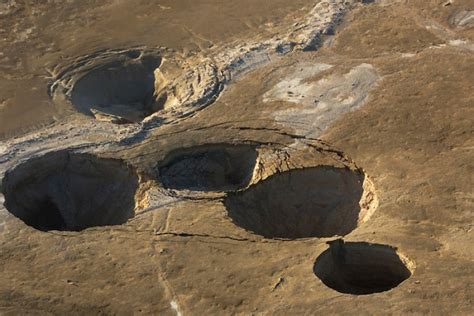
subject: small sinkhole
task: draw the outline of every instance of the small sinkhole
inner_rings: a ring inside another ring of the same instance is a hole
[[[165,187],[173,189],[184,189],[198,191],[226,191],[239,189],[247,186],[252,179],[257,157],[257,152],[254,146],[247,145],[220,145],[199,146],[177,151],[170,154],[164,160],[158,167],[158,178]]]
[[[339,292],[348,294],[363,295],[377,293],[387,291],[396,287],[411,276],[415,266],[413,262],[404,256],[397,252],[395,248],[385,245],[362,242],[345,242],[341,239],[329,242],[330,247],[319,256],[314,265],[314,273],[325,285]]]

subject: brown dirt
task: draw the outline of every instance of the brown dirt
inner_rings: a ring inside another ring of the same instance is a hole
[[[173,46],[184,56],[194,50],[213,50],[209,45],[266,36],[260,28],[266,22],[289,24],[307,1],[251,1],[245,6],[217,1],[164,1],[159,3],[170,10],[152,6],[151,2],[107,1],[95,8],[88,2],[51,5],[51,16],[33,13],[26,3],[0,23],[31,23],[48,20],[53,27],[29,41],[16,43],[0,65],[5,79],[1,85],[0,121],[5,137],[0,146],[6,149],[0,157],[1,173],[65,147],[71,152],[86,152],[102,159],[113,158],[133,167],[140,183],[134,217],[122,225],[89,228],[78,232],[36,230],[0,206],[0,313],[11,314],[270,314],[471,314],[474,297],[473,198],[473,124],[474,58],[472,49],[450,44],[450,40],[472,40],[473,27],[455,27],[450,21],[458,10],[474,10],[474,1],[452,1],[451,5],[443,6],[444,1],[380,1],[355,7],[319,50],[272,57],[272,61],[230,83],[214,103],[187,118],[159,126],[137,136],[116,141],[115,136],[134,127],[99,126],[101,131],[78,140],[74,126],[64,135],[59,122],[29,135],[18,130],[36,125],[59,112],[35,108],[17,120],[12,119],[36,104],[49,101],[39,69],[58,63],[60,56],[80,56],[100,48],[137,44]],[[304,64],[334,64],[333,69],[310,79],[315,82],[365,63],[373,66],[380,78],[357,108],[335,117],[317,140],[299,134],[299,129],[275,120],[275,112],[284,110],[301,111],[304,105],[285,101],[264,102],[263,95]],[[324,232],[325,239],[301,232],[295,218],[282,218],[279,208],[318,211],[310,201],[316,195],[342,205],[352,204],[367,209],[376,199],[376,206],[345,230]],[[341,196],[324,190],[332,185],[316,177],[320,167],[352,173],[361,172]],[[160,180],[162,165],[183,174],[178,185]],[[205,16],[219,10],[220,27],[211,28]],[[68,114],[67,122],[87,126],[91,120]],[[254,222],[252,209],[269,211],[265,221]],[[276,234],[268,228],[277,221],[291,234]],[[246,203],[235,220],[232,207]],[[244,197],[243,203],[228,205],[232,197]],[[360,182],[364,176],[370,179],[370,191]],[[285,180],[295,190],[290,194],[283,189]],[[54,44],[51,52],[45,53],[48,41]],[[124,20],[131,27],[119,32]],[[5,136],[15,130],[18,140]],[[299,173],[308,175],[300,182]]]

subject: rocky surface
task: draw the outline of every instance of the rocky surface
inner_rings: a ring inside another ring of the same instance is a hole
[[[30,4],[12,0],[0,2],[2,44],[0,98],[0,175],[2,180],[0,199],[0,314],[232,314],[312,314],[316,313],[359,314],[469,314],[472,310],[474,285],[472,138],[474,63],[473,50],[472,1],[336,1],[252,1],[238,5],[223,0],[146,2],[119,1]],[[23,214],[44,213],[38,222]],[[128,21],[129,29],[119,29],[122,20]],[[212,27],[202,17],[214,16]],[[101,216],[115,210],[117,217]],[[48,21],[52,29],[40,29]]]

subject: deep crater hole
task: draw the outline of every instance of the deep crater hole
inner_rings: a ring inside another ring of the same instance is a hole
[[[185,189],[197,191],[222,191],[235,190],[247,186],[252,179],[257,157],[257,152],[253,146],[241,145],[216,145],[212,146],[204,146],[191,148],[171,153],[158,167],[158,178],[165,187],[175,189]]]
[[[5,198],[5,206],[9,212],[23,221],[28,225],[43,231],[55,230],[72,231],[79,231],[89,227],[115,225],[123,224],[134,215],[135,201],[135,194],[138,187],[138,178],[134,170],[120,160],[99,158],[93,155],[67,152],[50,153],[38,158],[31,159],[7,172],[2,182],[2,192]]]
[[[314,273],[325,285],[339,292],[348,294],[363,295],[387,291],[396,287],[411,276],[414,269],[414,263],[410,260],[396,251],[396,249],[386,245],[374,244],[362,242],[345,242],[340,239],[335,241],[329,242],[330,248],[322,253],[317,259],[314,265]]]
[[[365,201],[371,194],[364,192],[364,176],[363,172],[342,168],[337,168],[326,166],[321,166],[303,169],[298,169],[276,174],[254,185],[243,191],[230,193],[224,201],[229,216],[235,224],[245,229],[268,238],[293,238],[344,236],[357,227],[360,218],[362,218],[371,206],[371,200]]]
[[[161,110],[163,106],[163,102],[156,100],[155,91],[155,76],[154,71],[160,66],[161,58],[154,56],[141,56],[139,51],[132,51],[117,57],[117,60],[100,65],[88,71],[87,73],[77,80],[71,92],[71,101],[76,108],[83,113],[90,115],[94,114],[93,111],[99,111],[106,114],[118,116],[126,119],[131,122],[139,122],[156,111]]]

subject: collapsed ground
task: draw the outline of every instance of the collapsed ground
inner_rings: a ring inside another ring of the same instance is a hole
[[[263,312],[274,314],[327,312],[342,313],[352,309],[362,313],[470,313],[472,302],[473,267],[472,230],[472,158],[472,49],[473,33],[465,13],[473,10],[471,2],[454,2],[450,5],[424,1],[410,3],[377,1],[353,10],[323,47],[315,52],[299,52],[273,60],[226,87],[219,99],[189,118],[136,134],[133,126],[99,125],[90,117],[59,123],[50,129],[3,142],[2,172],[24,167],[28,172],[31,153],[41,158],[45,152],[66,149],[102,159],[120,159],[119,169],[132,165],[132,174],[122,177],[114,171],[110,174],[131,184],[138,178],[140,189],[133,186],[135,215],[123,225],[89,228],[80,232],[36,230],[2,208],[0,237],[3,286],[0,290],[2,312],[100,313],[131,312],[196,313]],[[318,187],[297,187],[303,182],[291,180],[324,172],[348,174],[327,185],[337,187],[343,178],[356,197],[346,200],[350,204],[364,196],[359,181],[367,174],[377,198],[376,210],[360,222],[336,233],[345,234],[343,242],[293,227],[272,227],[272,221],[250,221],[245,212],[253,207],[277,212],[268,216],[273,220],[283,217],[277,206],[294,201],[280,196],[281,187],[293,188],[295,197]],[[219,177],[207,171],[213,157],[238,163],[242,156],[248,163],[236,173],[228,164],[218,165]],[[319,131],[307,124],[320,116],[332,118],[326,129]],[[200,175],[201,183],[187,182],[189,165]],[[384,276],[373,281],[366,269]],[[78,126],[94,131],[85,137]],[[282,82],[299,83],[283,87]],[[62,180],[67,170],[56,176]],[[2,197],[8,205],[8,193]],[[276,200],[268,199],[274,193]]]

